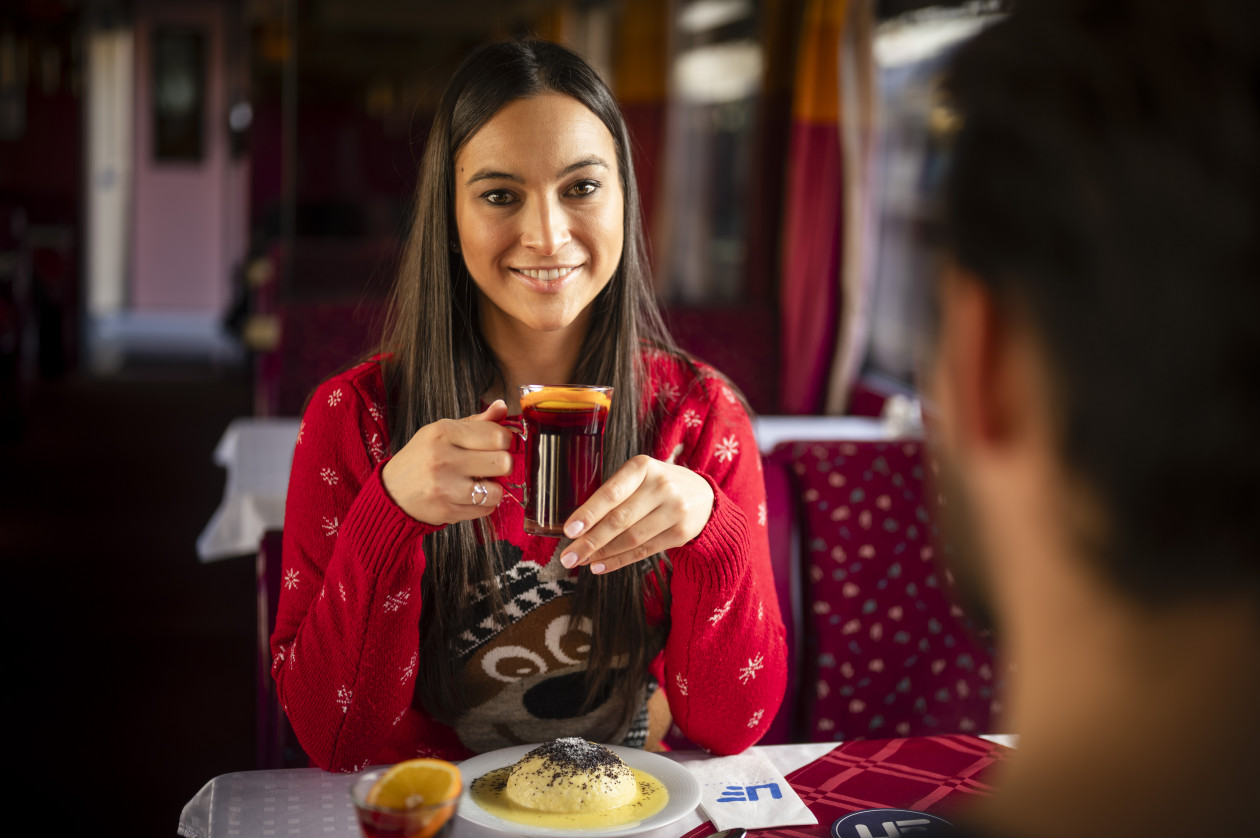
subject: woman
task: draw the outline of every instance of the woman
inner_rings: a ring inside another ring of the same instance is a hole
[[[570,735],[656,748],[672,719],[692,741],[717,753],[735,753],[754,743],[770,724],[783,694],[786,669],[784,634],[770,569],[760,459],[743,403],[717,373],[684,357],[669,340],[655,305],[640,228],[639,204],[625,123],[608,89],[582,58],[552,43],[529,41],[483,45],[458,68],[438,108],[422,164],[417,205],[382,354],[323,383],[309,401],[295,451],[285,522],[283,584],[272,646],[279,695],[299,740],[313,761],[327,769],[348,770],[425,755],[456,759],[494,748]],[[565,523],[566,539],[527,536],[519,506],[505,499],[501,482],[522,482],[525,463],[504,420],[518,411],[517,384],[590,382],[616,388],[605,435],[605,485]]]

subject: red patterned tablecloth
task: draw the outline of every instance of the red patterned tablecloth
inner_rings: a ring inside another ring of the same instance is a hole
[[[931,812],[949,820],[953,812],[965,806],[972,796],[989,794],[992,790],[985,780],[993,766],[1005,758],[1008,747],[964,734],[879,740],[862,740],[844,743],[817,760],[787,775],[786,779],[819,821],[817,825],[757,830],[756,835],[780,838],[816,838],[829,835],[831,824],[845,814],[871,808],[900,808]],[[683,838],[700,838],[714,833],[711,822],[687,832]]]

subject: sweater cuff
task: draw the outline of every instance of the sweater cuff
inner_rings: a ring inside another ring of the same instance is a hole
[[[738,585],[745,575],[749,545],[747,520],[743,510],[727,496],[709,475],[697,471],[710,485],[714,494],[714,506],[709,520],[699,535],[687,543],[669,552],[675,575],[704,588],[721,590]]]
[[[427,535],[442,528],[415,520],[405,513],[393,500],[385,489],[381,477],[382,463],[377,465],[349,509],[341,534],[354,544],[366,570],[379,571],[403,557],[416,556],[415,542]]]

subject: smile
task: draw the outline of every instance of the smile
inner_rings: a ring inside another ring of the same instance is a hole
[[[525,269],[513,268],[514,271],[535,280],[552,281],[565,277],[578,268],[578,266],[569,267],[536,269]]]

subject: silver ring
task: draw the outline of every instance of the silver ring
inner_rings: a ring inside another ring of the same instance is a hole
[[[488,496],[488,491],[485,486],[483,480],[477,478],[474,482],[471,492],[472,498],[472,504],[483,507]]]

